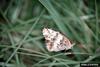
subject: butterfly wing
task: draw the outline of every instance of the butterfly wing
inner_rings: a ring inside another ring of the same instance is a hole
[[[58,32],[51,29],[45,28],[43,30],[43,34],[45,38],[46,42],[46,46],[48,50],[49,51],[53,51],[57,52],[58,51],[64,50],[67,49],[65,50],[71,49],[72,45],[68,39],[64,36]]]
[[[73,45],[68,38],[64,37],[63,41],[63,45],[65,45],[65,49],[67,50],[72,48],[73,46]]]

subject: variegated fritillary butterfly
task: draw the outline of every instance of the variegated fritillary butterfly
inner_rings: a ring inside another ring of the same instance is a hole
[[[43,30],[43,34],[45,38],[46,42],[46,46],[48,50],[49,51],[53,51],[57,52],[58,51],[71,49],[73,47],[73,43],[72,45],[71,43],[68,38],[67,38],[63,35],[61,34],[57,31],[51,30],[53,29],[44,28]]]

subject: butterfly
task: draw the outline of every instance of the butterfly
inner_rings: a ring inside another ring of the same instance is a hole
[[[52,51],[57,52],[58,51],[71,49],[73,46],[73,44],[71,44],[70,40],[59,32],[58,31],[54,31],[54,30],[48,28],[44,28],[43,31],[44,38],[45,36],[47,50],[51,52]]]

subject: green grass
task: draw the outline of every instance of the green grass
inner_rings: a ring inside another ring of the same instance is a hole
[[[3,2],[2,0],[2,4],[0,4],[0,49],[0,66],[5,67],[5,66],[10,67],[79,67],[80,63],[99,63],[100,61],[100,37],[100,33],[99,28],[100,30],[99,17],[99,10],[100,12],[99,4],[100,2],[96,0],[91,1],[79,0],[34,0],[9,0],[9,2]],[[60,32],[70,39],[75,45],[72,49],[71,52],[75,55],[70,55],[70,50],[69,52],[63,51],[65,52],[49,52],[46,48],[46,46],[43,35],[42,34],[42,30],[44,27],[53,29]]]

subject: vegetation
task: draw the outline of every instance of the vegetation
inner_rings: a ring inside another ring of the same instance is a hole
[[[0,5],[0,66],[5,67],[5,66],[8,67],[80,67],[80,63],[99,63],[100,61],[100,23],[99,18],[100,4],[99,0],[54,0],[1,0]],[[43,36],[42,31],[43,28],[50,28],[54,30],[58,31],[65,35],[65,36],[69,38],[70,41],[73,41],[71,42],[76,44],[75,45],[72,49],[68,51],[50,52],[46,49],[46,45],[45,40]]]

